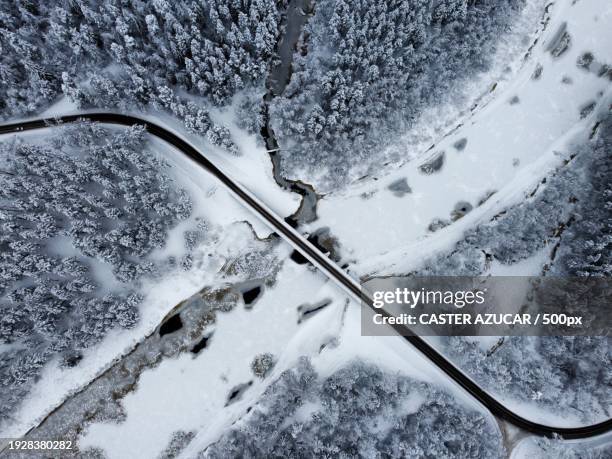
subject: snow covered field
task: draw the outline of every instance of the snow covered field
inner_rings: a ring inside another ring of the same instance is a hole
[[[449,382],[438,369],[411,348],[400,338],[380,339],[360,336],[359,329],[360,314],[358,305],[348,303],[316,275],[304,275],[304,269],[291,265],[280,272],[280,282],[257,302],[252,311],[236,310],[221,317],[214,332],[218,336],[200,357],[193,358],[187,355],[163,363],[157,368],[143,375],[136,391],[125,398],[126,421],[118,423],[93,424],[79,441],[79,448],[98,447],[111,457],[139,457],[140,453],[155,458],[170,442],[172,433],[179,431],[196,433],[178,457],[190,458],[205,449],[238,420],[246,415],[268,386],[286,370],[292,368],[300,356],[309,356],[320,378],[325,378],[351,361],[371,363],[390,373],[408,376],[451,394],[460,406],[480,412],[495,426],[495,420],[457,386]],[[249,369],[251,358],[260,352],[270,352],[279,358],[272,373],[262,381],[255,381],[233,404],[225,404],[230,388],[255,379]],[[334,299],[330,305],[300,326],[288,326],[296,323],[296,305],[305,300],[312,301],[325,298]],[[257,328],[250,336],[244,331],[252,328],[253,323]],[[412,410],[417,410],[420,403],[416,400]]]
[[[186,354],[164,362],[158,367],[142,376],[135,392],[125,397],[123,404],[127,414],[126,420],[120,423],[94,424],[79,442],[79,448],[98,447],[103,449],[112,457],[138,457],[141,453],[148,457],[156,457],[170,442],[171,435],[176,431],[195,432],[194,444],[202,445],[214,439],[252,404],[278,372],[276,368],[271,376],[261,382],[253,375],[250,365],[257,354],[270,353],[279,359],[277,366],[283,369],[292,364],[299,355],[316,352],[325,342],[336,334],[344,308],[344,301],[333,288],[329,287],[320,275],[311,273],[306,267],[286,261],[278,275],[278,283],[264,293],[251,309],[239,308],[219,316],[209,346],[196,357]],[[298,325],[299,305],[316,302],[330,298],[332,302],[322,313]],[[252,384],[234,403],[228,404],[228,398],[234,388],[248,383]],[[150,404],[156,399],[154,410]]]

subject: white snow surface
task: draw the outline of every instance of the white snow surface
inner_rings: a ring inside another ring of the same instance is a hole
[[[343,299],[324,277],[304,266],[287,261],[279,273],[275,287],[265,289],[262,297],[249,309],[238,306],[228,313],[218,313],[214,332],[206,349],[197,355],[184,354],[174,359],[166,359],[157,367],[143,374],[135,391],[125,397],[122,402],[127,414],[126,422],[93,424],[78,443],[81,449],[93,446],[102,448],[110,458],[156,457],[169,443],[172,433],[178,430],[198,432],[192,444],[205,445],[216,438],[256,400],[278,372],[278,368],[285,368],[300,355],[314,353],[325,339],[336,333],[344,303]],[[262,381],[253,375],[250,365],[255,356],[266,352],[274,354],[279,360],[274,373]],[[304,303],[315,303],[327,298],[334,299],[333,304],[298,326],[298,306]],[[239,400],[225,407],[229,395],[236,386],[253,380],[253,384]]]
[[[13,438],[21,437],[27,430],[35,425],[64,400],[105,370],[118,358],[128,353],[143,337],[148,336],[175,305],[194,294],[205,286],[214,284],[219,281],[219,270],[225,262],[253,249],[258,243],[250,227],[244,222],[251,221],[256,222],[251,213],[240,204],[236,200],[217,179],[163,142],[152,139],[148,151],[154,152],[170,164],[169,174],[174,177],[178,185],[188,190],[193,202],[193,212],[190,218],[182,222],[171,231],[165,248],[153,253],[151,257],[161,259],[169,255],[180,257],[184,251],[183,232],[188,229],[194,230],[198,218],[207,222],[206,239],[197,247],[192,255],[194,261],[192,269],[187,272],[178,269],[165,275],[162,279],[142,280],[142,292],[145,297],[140,308],[140,320],[132,330],[113,330],[97,345],[85,351],[82,361],[76,367],[61,369],[57,361],[53,361],[44,368],[40,378],[29,395],[12,418],[0,431],[0,437]]]
[[[529,257],[510,265],[502,263],[494,259],[485,274],[491,276],[538,276],[542,275],[543,266],[551,260],[551,253],[555,243],[549,242],[549,243]]]
[[[213,109],[209,107],[211,118],[230,130],[232,139],[239,149],[240,156],[235,156],[209,143],[200,136],[186,132],[180,121],[166,113],[154,112],[145,115],[139,114],[134,115],[159,124],[191,143],[195,148],[204,153],[207,158],[235,182],[240,184],[266,205],[278,215],[284,217],[291,215],[300,205],[300,196],[295,193],[286,191],[279,187],[274,180],[272,172],[272,164],[269,154],[264,146],[257,142],[257,137],[247,133],[236,125],[235,104],[221,109]],[[259,235],[269,234],[271,230],[255,219],[251,219]],[[238,96],[233,99],[238,100]]]
[[[580,118],[580,109],[590,102],[606,103],[604,94],[610,91],[610,81],[578,67],[575,62],[584,52],[591,51],[600,62],[612,62],[612,3],[595,0],[582,0],[574,4],[569,0],[562,0],[549,7],[550,21],[529,56],[512,79],[498,84],[485,103],[448,135],[442,138],[429,150],[430,143],[419,140],[421,125],[406,135],[406,150],[421,151],[417,158],[391,171],[385,170],[378,176],[355,183],[347,190],[327,195],[319,203],[319,220],[312,223],[313,227],[328,226],[341,243],[344,260],[352,264],[351,269],[358,274],[395,274],[409,271],[435,252],[449,248],[460,239],[466,229],[488,219],[500,210],[523,200],[526,192],[561,163],[571,148],[567,144],[576,135],[587,130],[597,109],[585,119]],[[463,218],[432,234],[427,228],[435,218],[448,219],[458,201],[467,201],[476,208]],[[553,58],[548,49],[550,42],[565,24],[572,40],[569,49],[558,58]],[[445,151],[445,160],[441,170],[430,175],[420,172],[418,167],[430,157],[441,151]],[[405,177],[413,192],[399,198],[387,189],[387,185]],[[462,138],[468,139],[465,149],[459,152],[453,145]],[[542,66],[540,79],[531,79],[538,64]],[[490,192],[497,192],[478,208],[477,203]],[[571,77],[572,84],[562,83],[562,77]],[[518,103],[509,103],[516,95]]]

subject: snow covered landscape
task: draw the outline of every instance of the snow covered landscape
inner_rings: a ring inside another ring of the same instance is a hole
[[[372,307],[364,283],[378,279],[463,276],[603,279],[595,306],[610,318],[612,255],[612,4],[604,0],[208,0],[204,1],[70,0],[31,1],[0,0],[0,441],[0,457],[158,458],[311,457],[559,458],[609,458],[612,445],[612,350],[610,336],[555,336],[426,336],[418,339],[394,326],[375,337],[362,332],[364,308]],[[522,312],[534,294],[528,291],[512,307]],[[580,292],[564,291],[565,298],[576,298]]]

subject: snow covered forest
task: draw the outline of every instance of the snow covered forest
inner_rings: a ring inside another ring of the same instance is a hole
[[[0,342],[3,346],[0,367],[2,418],[6,418],[50,359],[57,358],[66,366],[76,366],[82,357],[81,351],[96,344],[114,327],[132,328],[138,320],[138,307],[142,300],[137,288],[139,279],[145,276],[160,276],[173,266],[170,262],[164,264],[147,259],[152,251],[165,246],[169,230],[192,213],[190,196],[166,174],[167,165],[147,151],[144,131],[137,127],[113,132],[94,124],[82,124],[65,128],[40,145],[16,140],[0,144],[1,183],[0,194],[1,249],[0,254]]]
[[[452,250],[426,262],[421,275],[469,276],[485,274],[492,259],[506,265],[512,265],[529,258],[544,248],[555,235],[559,237],[554,254],[545,268],[546,276],[577,277],[606,277],[612,275],[611,242],[612,226],[612,115],[606,115],[586,143],[575,145],[571,167],[564,167],[547,178],[545,188],[530,200],[509,209],[497,218],[468,231]],[[587,421],[610,416],[609,395],[612,384],[612,357],[609,337],[507,337],[503,339],[504,345],[492,354],[476,342],[464,337],[443,337],[450,356],[475,378],[491,389],[528,402],[536,393],[540,403],[559,413],[575,412],[577,416]],[[580,292],[566,291],[565,295],[580,295]]]
[[[206,450],[202,451],[200,457],[335,457],[341,455],[348,457],[457,457],[483,458],[502,457],[503,446],[494,426],[482,414],[465,409],[445,393],[410,378],[384,373],[377,367],[359,362],[352,362],[322,380],[308,360],[302,359],[296,367],[283,373],[267,390],[256,409]]]
[[[428,276],[498,276],[608,279],[612,274],[612,4],[597,0],[0,0],[0,456],[29,458],[32,452],[9,450],[4,439],[71,440],[74,449],[44,454],[54,457],[94,458],[427,457],[454,458],[609,457],[611,432],[571,443],[556,435],[549,439],[504,417],[432,359],[390,329],[387,337],[363,334],[362,298],[346,286],[371,280]],[[612,419],[612,342],[608,336],[436,336],[423,339],[497,402],[528,422],[579,431]],[[564,312],[588,315],[592,308],[609,307],[610,291],[595,292],[597,301]],[[310,261],[311,244],[342,273]],[[586,286],[561,292],[577,305]],[[517,312],[533,299],[531,291],[515,302]],[[132,126],[112,118],[129,114]]]
[[[278,60],[273,53],[280,34],[281,13],[287,0],[216,1],[196,2],[85,1],[17,2],[3,0],[0,18],[0,76],[0,117],[24,117],[47,107],[62,94],[81,107],[115,108],[128,111],[150,108],[167,112],[182,121],[188,130],[233,153],[239,153],[228,128],[212,119],[206,105],[197,102],[204,99],[211,106],[226,106],[237,93],[248,94],[247,88],[261,88],[270,69]],[[326,0],[317,2],[316,13],[302,34],[310,53],[295,53],[293,76],[283,95],[273,102],[269,115],[282,146],[283,170],[290,176],[296,170],[323,171],[332,184],[345,184],[358,163],[373,164],[378,153],[409,127],[421,110],[429,104],[458,96],[453,91],[465,80],[486,69],[498,36],[504,32],[523,5],[523,0],[507,0],[496,2],[467,2],[463,0],[371,2]],[[239,120],[256,130],[260,102]]]
[[[127,112],[150,106],[170,112],[184,123],[187,129],[230,151],[236,149],[227,129],[214,123],[207,110],[188,98],[181,97],[182,92],[204,97],[216,105],[223,104],[239,90],[259,82],[265,77],[277,38],[279,14],[275,0],[183,2],[156,0],[152,2],[130,1],[80,1],[18,2],[3,0],[0,9],[0,76],[0,112],[3,119],[30,115],[48,106],[63,93],[83,108],[94,107],[117,108]]]
[[[281,143],[286,146],[283,168],[290,176],[296,169],[323,170],[328,180],[341,183],[350,178],[356,165],[364,162],[370,164],[373,158],[380,160],[380,152],[395,140],[402,131],[408,129],[421,110],[428,105],[456,97],[453,91],[463,81],[486,69],[496,44],[495,38],[504,33],[524,4],[524,0],[504,0],[492,2],[467,2],[460,0],[445,0],[438,2],[407,0],[378,2],[343,0],[322,0],[317,2],[316,13],[305,29],[305,41],[311,52],[295,56],[295,72],[283,96],[275,101],[271,110],[273,125]]]

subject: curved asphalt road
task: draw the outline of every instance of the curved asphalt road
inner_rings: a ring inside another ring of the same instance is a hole
[[[190,144],[174,133],[152,122],[133,116],[109,113],[87,113],[79,115],[73,115],[22,122],[0,126],[0,134],[14,133],[56,126],[60,123],[68,123],[82,121],[89,121],[126,126],[141,125],[151,134],[167,142],[214,175],[218,179],[247,207],[279,234],[297,250],[352,297],[373,308],[373,301],[361,288],[359,284],[290,226],[281,218],[276,215],[247,190],[230,178]],[[612,419],[593,425],[573,428],[549,426],[530,421],[514,413],[481,388],[441,354],[419,337],[413,335],[402,337],[415,347],[445,373],[486,407],[495,415],[524,430],[540,435],[549,436],[558,435],[566,439],[585,438],[605,433],[612,430]],[[407,329],[401,325],[390,325],[399,335],[406,335]],[[389,316],[383,309],[376,309],[377,313]]]

